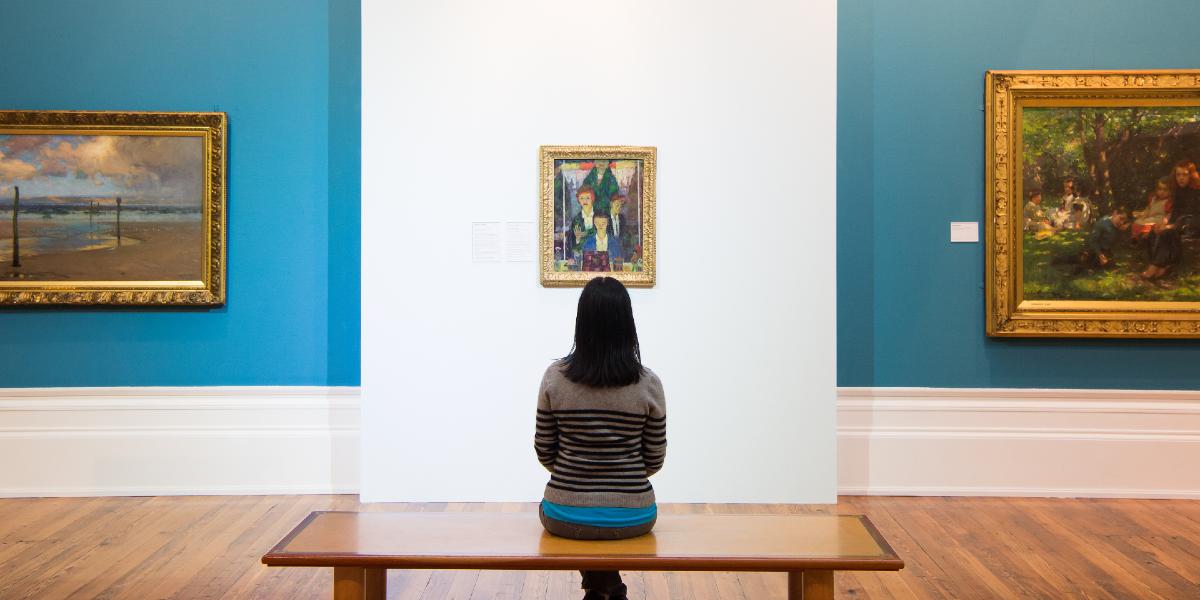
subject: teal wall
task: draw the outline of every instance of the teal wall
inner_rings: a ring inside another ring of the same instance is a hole
[[[839,386],[882,386],[1200,389],[1200,343],[1189,341],[1141,341],[993,340],[984,336],[983,244],[948,244],[948,222],[984,220],[983,97],[984,73],[987,69],[1053,69],[1200,68],[1200,7],[1192,0],[1119,1],[1101,0],[1014,0],[1004,3],[956,0],[840,0],[839,5],[838,168]]]
[[[214,310],[9,309],[0,311],[0,386],[313,385],[358,385],[359,189],[359,0],[205,0],[201,2],[134,0],[79,1],[47,0],[6,4],[0,41],[0,108],[21,109],[225,111],[229,116],[228,305]]]
[[[360,224],[361,210],[361,17],[360,0],[329,0],[329,47],[328,128],[329,134],[328,231],[329,290],[327,356],[328,382],[332,385],[358,385],[360,369],[360,256],[361,246]]]
[[[182,2],[53,0],[17,3],[6,8],[0,107],[27,109],[162,110],[220,110],[230,113],[229,209],[229,297],[227,307],[213,310],[0,310],[0,387],[163,385],[355,385],[359,382],[359,0],[292,1],[279,0]],[[1192,364],[1200,364],[1200,343],[1184,341],[988,340],[983,334],[982,245],[949,245],[949,220],[983,220],[982,73],[988,68],[1140,68],[1195,67],[1200,45],[1189,1],[1018,0],[1005,5],[961,0],[840,0],[839,5],[838,163],[839,385],[850,386],[1199,388]]]

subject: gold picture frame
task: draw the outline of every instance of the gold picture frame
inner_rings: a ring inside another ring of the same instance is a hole
[[[165,306],[220,306],[226,299],[226,173],[227,115],[220,112],[0,111],[0,256],[0,306],[59,305]],[[22,205],[22,185],[26,186],[26,204]],[[80,185],[95,190],[82,195]]]
[[[580,287],[596,276],[609,275],[632,287],[654,287],[656,278],[655,202],[656,198],[656,148],[636,146],[543,146],[539,148],[540,216],[539,266],[541,285],[548,287]],[[603,231],[596,227],[595,219],[602,219]]]
[[[1192,265],[1200,240],[1195,223],[1191,239],[1175,234],[1176,263],[1165,263],[1161,256],[1170,256],[1167,230],[1181,231],[1175,212],[1153,215],[1154,202],[1185,192],[1193,212],[1198,181],[1193,163],[1191,185],[1181,165],[1199,160],[1200,70],[1145,70],[1141,71],[987,71],[986,76],[986,223],[986,334],[1001,337],[1200,338],[1200,299],[1192,287],[1200,278]],[[1130,153],[1157,143],[1158,149],[1145,160]],[[1055,143],[1073,126],[1078,139]],[[1061,205],[1057,208],[1043,197],[1060,193]],[[1188,259],[1186,279],[1178,256]],[[1039,184],[1053,182],[1044,192]],[[1080,191],[1077,179],[1087,180]],[[1181,184],[1170,183],[1177,175]]]

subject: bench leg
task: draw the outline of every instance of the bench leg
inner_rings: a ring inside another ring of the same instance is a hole
[[[386,569],[378,568],[334,567],[334,600],[384,600],[386,596]]]
[[[385,600],[388,596],[388,569],[365,569],[366,573],[364,580],[365,586],[362,590],[362,599],[367,600]]]
[[[353,567],[334,567],[334,600],[362,600],[364,592],[364,569]]]
[[[364,600],[386,600],[387,570],[382,568],[366,568],[364,576]]]
[[[788,600],[833,600],[835,596],[833,570],[809,570],[809,571],[788,572]]]

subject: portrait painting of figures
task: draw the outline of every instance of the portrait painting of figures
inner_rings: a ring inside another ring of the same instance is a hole
[[[1200,337],[1200,147],[1200,70],[1152,70],[1148,71],[989,71],[986,76],[987,230],[986,277],[987,333],[996,336],[1055,337]]]
[[[214,135],[224,136],[224,115],[217,119],[202,127],[148,127],[144,129],[104,131],[93,126],[40,128],[0,125],[0,302],[19,303],[210,304],[223,263],[213,252],[223,249],[223,239],[213,243],[214,229],[223,233],[223,221],[213,228],[214,218],[224,216],[215,199],[223,200],[223,163],[215,172],[221,177],[213,183]],[[99,118],[106,113],[65,113],[85,120]]]
[[[572,146],[574,147],[542,147],[542,281],[544,285],[583,285],[591,278],[601,274],[615,277],[630,285],[653,286],[654,276],[654,184],[655,152],[653,148]]]

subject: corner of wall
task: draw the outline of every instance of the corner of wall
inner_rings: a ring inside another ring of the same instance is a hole
[[[837,80],[838,107],[837,122],[837,331],[837,382],[839,386],[874,386],[875,281],[874,276],[875,183],[874,175],[874,1],[864,0],[838,3]]]
[[[327,385],[356,385],[360,384],[360,354],[361,136],[361,0],[329,0],[328,152],[328,278]]]

